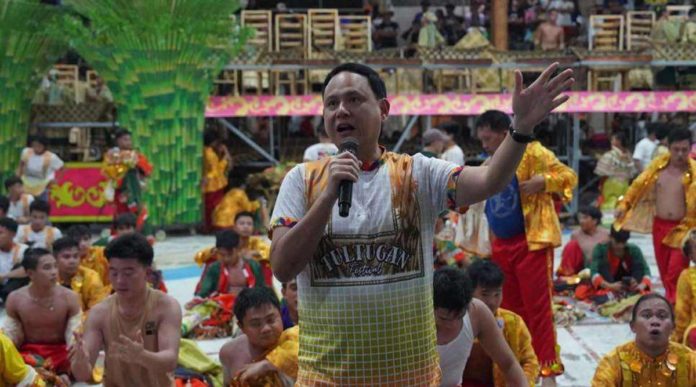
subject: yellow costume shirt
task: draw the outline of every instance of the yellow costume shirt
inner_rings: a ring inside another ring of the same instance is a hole
[[[669,165],[670,154],[665,154],[653,160],[646,169],[633,182],[624,196],[619,202],[616,208],[623,212],[623,216],[617,219],[614,224],[616,228],[643,233],[651,233],[656,209],[656,185],[660,172]],[[691,199],[696,197],[696,186],[694,178],[696,174],[696,160],[689,159],[689,168],[683,173],[682,182],[686,200],[686,214],[679,225],[672,230],[661,242],[672,248],[680,249],[684,238],[690,229],[696,227],[696,199]]]
[[[23,359],[17,350],[13,342],[4,334],[0,332],[0,356],[2,356],[0,363],[0,387],[22,385],[32,387],[44,387],[46,384],[34,370],[34,369],[25,364]]]
[[[561,245],[561,230],[553,199],[554,195],[558,195],[563,202],[569,202],[572,198],[574,189],[578,182],[577,176],[573,170],[558,160],[555,154],[536,141],[529,144],[517,169],[516,176],[520,183],[528,180],[537,175],[543,176],[545,181],[545,189],[541,192],[530,195],[520,193],[521,202],[524,218],[526,237],[530,252],[550,247],[556,247]]]
[[[659,386],[688,387],[696,385],[696,354],[683,345],[670,342],[666,353],[655,358],[650,357],[639,350],[633,340],[617,347],[601,359],[592,381],[592,387],[623,386]]]
[[[98,274],[93,270],[80,266],[77,273],[73,277],[70,282],[70,288],[79,296],[81,307],[83,312],[87,312],[93,307],[108,296],[108,290],[104,287]],[[59,279],[61,284],[64,282]]]
[[[212,147],[204,147],[203,152],[203,177],[207,180],[203,187],[203,192],[208,193],[217,191],[226,187],[228,183],[227,173],[229,166],[227,159],[221,159]]]
[[[696,267],[691,267],[683,271],[678,278],[675,311],[675,329],[670,340],[683,344],[685,339],[685,334],[696,326],[696,305],[695,301],[696,291]]]
[[[293,379],[297,379],[298,367],[299,343],[299,327],[295,326],[284,331],[281,335],[278,343],[276,347],[263,356],[262,359],[255,360],[255,362],[265,359],[280,371],[283,375]],[[273,373],[257,380],[249,387],[281,387],[285,385],[277,373]],[[242,386],[235,378],[230,385],[232,387]]]
[[[534,386],[540,370],[539,363],[533,348],[531,335],[525,323],[519,315],[511,311],[499,307],[496,313],[496,319],[503,322],[503,334],[507,343],[521,366],[526,376],[530,386]],[[502,387],[506,386],[504,374],[497,364],[493,364],[494,387]]]
[[[89,252],[86,256],[81,258],[80,266],[90,269],[96,272],[99,276],[103,285],[106,286],[110,286],[110,282],[108,274],[108,261],[104,254],[104,247],[100,246],[91,246]]]

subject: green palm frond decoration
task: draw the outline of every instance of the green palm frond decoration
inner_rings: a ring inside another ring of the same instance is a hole
[[[37,0],[0,0],[0,84],[2,88],[0,95],[0,179],[4,179],[15,172],[22,147],[26,144],[32,98],[40,83],[41,78],[65,50],[66,46],[57,35],[50,35],[48,26],[57,24],[61,10],[57,7],[42,4]]]
[[[154,226],[195,224],[200,221],[202,204],[200,187],[201,175],[202,133],[205,107],[215,78],[225,64],[236,55],[250,34],[248,30],[239,27],[231,17],[239,6],[235,0],[68,0],[64,2],[76,13],[66,19],[62,27],[71,44],[102,77],[111,90],[118,108],[118,122],[132,131],[135,146],[151,160],[155,168],[148,184],[145,200],[149,213],[149,223]]]

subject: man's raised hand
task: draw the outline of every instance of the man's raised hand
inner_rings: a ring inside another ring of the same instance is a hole
[[[515,86],[513,94],[513,98],[512,107],[514,115],[514,129],[525,134],[532,134],[534,127],[542,121],[549,113],[562,104],[567,101],[569,97],[561,94],[570,88],[574,82],[572,69],[568,69],[553,77],[551,76],[559,67],[559,63],[554,63],[543,71],[541,75],[527,88],[523,88],[523,81],[522,74],[519,70],[515,70]]]

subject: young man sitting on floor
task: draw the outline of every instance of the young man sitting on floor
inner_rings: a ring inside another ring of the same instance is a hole
[[[108,276],[108,261],[104,254],[104,246],[92,246],[92,236],[88,227],[83,225],[73,225],[67,230],[67,235],[79,243],[80,266],[93,270],[97,272],[102,281],[103,285],[110,289],[110,282]]]
[[[3,329],[6,335],[13,341],[28,364],[34,366],[40,373],[46,371],[53,377],[58,374],[65,383],[69,383],[70,365],[68,358],[68,349],[73,339],[73,333],[80,323],[81,315],[78,297],[70,290],[58,285],[58,271],[55,258],[48,250],[41,248],[32,248],[25,253],[22,264],[30,279],[30,284],[10,294],[6,303],[7,318]]]
[[[40,199],[36,199],[30,206],[30,224],[20,226],[14,240],[18,243],[23,243],[35,248],[44,248],[50,250],[54,241],[62,237],[62,234],[60,230],[47,224],[50,212],[50,207],[49,203]]]
[[[261,288],[244,289],[239,295],[234,307],[234,312],[243,335],[236,338],[225,344],[220,351],[220,359],[224,369],[224,384],[234,386],[280,386],[293,385],[297,376],[299,343],[298,338],[298,326],[284,331],[278,299],[270,288]]]
[[[79,298],[82,311],[86,314],[91,309],[109,295],[109,290],[105,288],[96,272],[80,265],[78,242],[68,237],[64,237],[57,240],[54,244],[54,254],[58,269],[58,281],[64,287],[73,290]]]
[[[523,319],[515,313],[499,307],[502,303],[504,275],[501,269],[493,261],[486,259],[480,259],[471,264],[466,270],[474,289],[473,297],[483,302],[494,315],[499,326],[502,330],[506,341],[526,375],[529,385],[533,387],[539,375],[540,366],[533,348],[531,335]],[[463,379],[463,386],[483,385],[490,386],[505,386],[503,374],[498,365],[493,363],[491,359],[478,342],[475,342],[465,368]]]

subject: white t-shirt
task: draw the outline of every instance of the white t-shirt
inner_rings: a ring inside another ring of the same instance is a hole
[[[343,385],[434,385],[439,375],[432,297],[433,256],[432,249],[435,217],[444,209],[454,207],[455,183],[461,167],[438,159],[384,152],[374,169],[362,171],[353,187],[352,205],[348,218],[339,217],[336,203],[321,240],[309,263],[297,277],[301,322],[298,385],[330,384]],[[291,227],[304,216],[327,180],[326,160],[298,165],[289,172],[283,180],[273,213],[272,227]]]
[[[62,234],[60,230],[51,226],[45,226],[44,229],[39,232],[35,232],[32,230],[30,225],[24,225],[19,227],[16,235],[14,239],[15,243],[22,243],[31,244],[31,248],[45,248],[50,249],[54,241],[62,237]]]
[[[29,207],[34,200],[33,195],[27,194],[23,194],[21,198],[14,202],[10,201],[10,203],[7,214],[9,218],[18,219],[24,216],[29,213]]]
[[[14,243],[10,251],[6,251],[0,250],[0,274],[4,275],[10,272],[13,266],[21,262],[23,258],[24,253],[28,247],[27,245],[18,243]],[[5,280],[3,283],[7,281]]]
[[[63,167],[64,163],[57,155],[49,151],[45,151],[45,154],[37,155],[34,153],[32,148],[25,148],[22,152],[21,159],[25,161],[24,174],[28,179],[45,180],[51,180],[55,178],[55,172]],[[44,169],[45,163],[44,159],[48,159],[45,170]]]
[[[336,145],[332,143],[318,143],[310,146],[305,150],[303,158],[304,162],[312,161],[316,161],[326,157],[330,157],[335,155],[338,153],[338,149]]]
[[[465,164],[465,159],[463,150],[459,146],[455,144],[446,150],[440,157],[443,160],[448,161],[457,165],[462,166]]]
[[[470,313],[467,312],[463,318],[463,324],[459,334],[455,339],[446,344],[437,346],[442,374],[441,387],[456,387],[461,385],[464,371],[473,346],[474,338],[473,330],[470,319]]]
[[[657,147],[658,141],[653,141],[646,137],[639,141],[636,145],[633,155],[633,159],[640,161],[641,170],[645,169],[651,162],[653,153]]]

